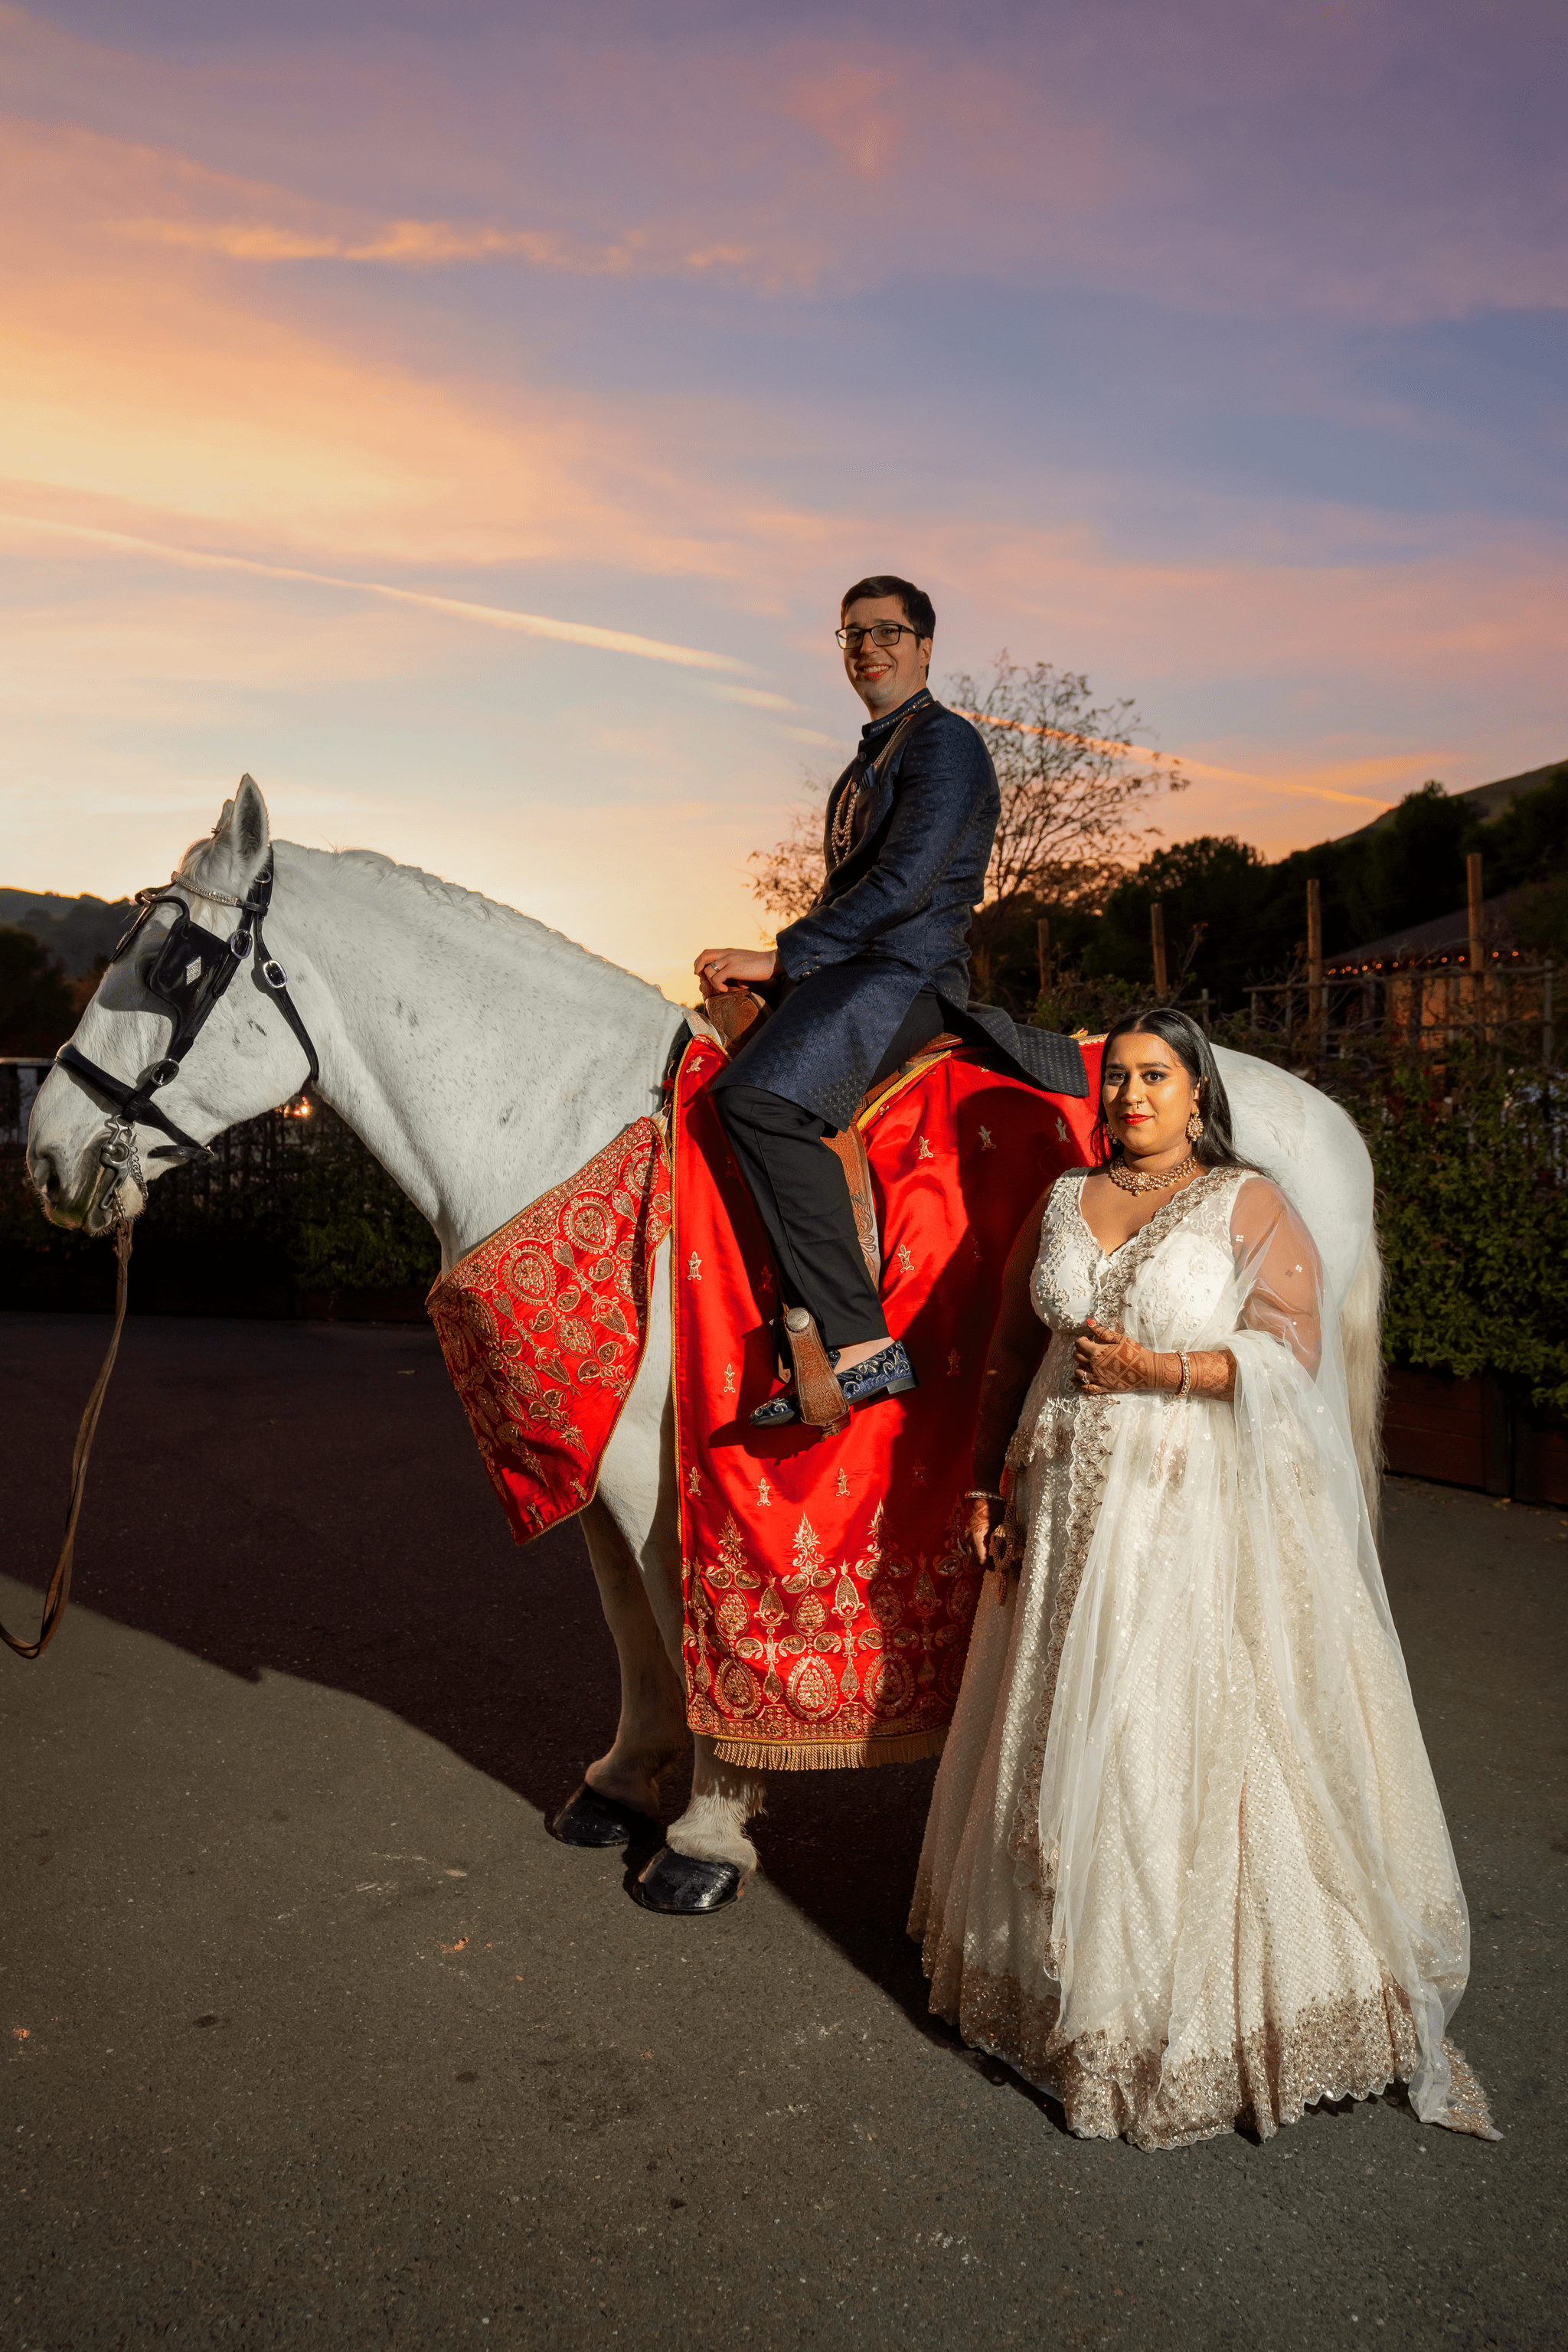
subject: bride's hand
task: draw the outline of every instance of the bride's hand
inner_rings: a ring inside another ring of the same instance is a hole
[[[1115,1329],[1108,1329],[1089,1318],[1087,1336],[1080,1336],[1075,1342],[1074,1381],[1080,1393],[1095,1395],[1150,1391],[1156,1386],[1153,1353]]]
[[[967,1538],[976,1564],[984,1572],[991,1567],[988,1552],[988,1543],[994,1518],[1000,1517],[1003,1507],[989,1497],[972,1498],[966,1527]]]

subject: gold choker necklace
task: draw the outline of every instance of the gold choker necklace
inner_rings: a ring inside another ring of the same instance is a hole
[[[1164,1173],[1148,1174],[1131,1171],[1124,1162],[1111,1161],[1106,1171],[1112,1181],[1124,1191],[1135,1194],[1142,1194],[1182,1183],[1198,1172],[1199,1164],[1190,1152],[1182,1162]]]

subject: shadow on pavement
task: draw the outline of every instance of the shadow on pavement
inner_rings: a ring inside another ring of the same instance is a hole
[[[580,1534],[569,1524],[521,1550],[512,1544],[432,1335],[415,1327],[315,1326],[143,1317],[128,1322],[95,1450],[77,1549],[75,1601],[249,1681],[273,1671],[348,1693],[394,1713],[550,1816],[612,1738],[619,1702],[616,1659]],[[758,1840],[770,1882],[934,2039],[956,2048],[956,2038],[929,2016],[918,1954],[903,1932],[934,1764],[776,1777]],[[10,1314],[0,1317],[0,1400],[12,1471],[8,1571],[35,1585],[55,1552],[75,1427],[108,1334],[106,1318]],[[683,1766],[668,1776],[666,1818],[681,1809],[688,1780]]]

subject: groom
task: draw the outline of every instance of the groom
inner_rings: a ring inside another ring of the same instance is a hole
[[[933,698],[927,684],[936,619],[931,598],[907,580],[882,574],[860,580],[844,596],[837,638],[848,679],[868,712],[857,755],[831,790],[825,828],[826,880],[811,912],[781,930],[774,950],[704,949],[694,966],[704,997],[782,981],[782,1003],[714,1081],[715,1106],[773,1245],[795,1359],[818,1337],[846,1406],[870,1403],[915,1387],[917,1377],[901,1341],[891,1338],[861,1248],[843,1166],[822,1139],[852,1122],[862,1095],[944,1029],[973,1038],[1017,1075],[1047,1090],[1080,1097],[1088,1090],[1082,1055],[1071,1039],[1016,1027],[998,1007],[969,1008],[968,929],[983,891],[1001,803],[994,771],[979,730]],[[795,1381],[751,1413],[764,1427],[800,1417]]]

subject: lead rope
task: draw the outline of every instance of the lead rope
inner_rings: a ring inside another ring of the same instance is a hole
[[[0,1637],[13,1653],[26,1660],[37,1660],[47,1647],[64,1614],[69,1595],[77,1527],[85,1490],[87,1472],[102,1404],[114,1365],[127,1308],[129,1268],[132,1244],[132,1223],[121,1212],[121,1185],[127,1168],[141,1172],[130,1127],[113,1121],[100,1159],[115,1173],[111,1194],[117,1266],[117,1283],[114,1321],[106,1355],[84,1411],[74,1447],[64,1538],[44,1601],[38,1635],[31,1643],[18,1640],[0,1622]]]

